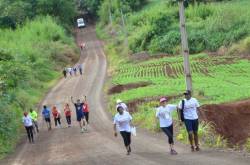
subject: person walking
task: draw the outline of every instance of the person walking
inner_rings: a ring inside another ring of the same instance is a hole
[[[131,124],[132,118],[132,117],[127,111],[126,112],[122,106],[118,106],[117,109],[118,113],[115,115],[114,120],[114,136],[117,137],[117,130],[119,131],[123,139],[124,143],[125,146],[127,151],[127,155],[130,155],[131,151],[131,128],[132,122]]]
[[[50,109],[46,107],[48,106],[44,105],[43,107],[42,114],[44,120],[45,120],[48,130],[51,130],[51,124],[50,113]]]
[[[197,109],[199,111],[200,104],[199,103],[196,99],[192,97],[191,91],[187,90],[187,91],[183,93],[185,97],[185,99],[181,100],[179,104],[178,109],[183,113],[184,121],[188,135],[189,140],[191,147],[191,151],[200,151],[198,135],[198,131],[199,125]],[[181,113],[180,115],[182,115]],[[194,146],[195,144],[195,148]]]
[[[71,95],[71,100],[75,107],[76,113],[76,117],[80,127],[81,131],[82,134],[84,131],[87,131],[87,128],[85,127],[85,123],[83,109],[83,105],[84,103],[80,101],[82,100],[78,99],[77,98],[77,102],[74,102],[73,98]]]
[[[173,127],[172,112],[177,109],[177,105],[167,104],[167,99],[164,97],[160,99],[160,106],[157,108],[156,113],[156,117],[158,118],[160,125],[160,127],[164,133],[168,136],[168,140],[170,148],[170,154],[173,155],[177,155],[177,153],[174,148],[173,131]]]
[[[38,121],[38,116],[37,112],[32,109],[30,109],[30,113],[29,113],[32,120],[33,126],[34,133],[36,128],[36,132],[39,133],[38,124],[37,119]]]
[[[128,107],[127,106],[122,100],[118,99],[117,98],[116,104],[117,102],[116,106],[116,110],[119,106],[122,106],[125,111],[128,111]]]
[[[79,64],[78,67],[80,74],[81,76],[82,74],[82,64]]]
[[[64,79],[65,78],[67,77],[67,72],[65,67],[63,70]]]
[[[23,115],[24,115],[22,120],[27,133],[28,138],[30,143],[34,143],[33,130],[33,126],[31,117],[28,115],[28,112],[24,112]]]
[[[86,97],[85,95],[85,99],[83,103],[84,103],[83,106],[83,111],[85,119],[86,119],[87,125],[89,124],[89,109]]]
[[[73,69],[75,77],[77,74],[77,68],[75,67]]]
[[[55,126],[55,127],[60,128],[61,128],[61,120],[60,122],[61,117],[60,113],[56,106],[53,106],[52,110],[52,114],[54,118]]]
[[[71,127],[71,110],[68,103],[67,102],[64,108],[64,111],[66,119],[68,126],[69,127]]]

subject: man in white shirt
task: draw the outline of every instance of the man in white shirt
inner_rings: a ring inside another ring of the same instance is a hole
[[[127,111],[126,112],[122,106],[118,106],[117,109],[118,113],[115,115],[114,120],[114,136],[117,137],[117,131],[118,129],[124,141],[124,145],[125,145],[127,151],[127,155],[129,155],[131,151],[131,145],[130,147],[131,141],[131,124],[132,118],[130,114]]]
[[[160,99],[160,107],[157,108],[156,112],[156,116],[159,120],[160,124],[160,127],[164,133],[168,136],[168,140],[170,147],[170,154],[175,155],[177,155],[177,153],[174,149],[173,131],[173,125],[172,116],[172,112],[177,109],[177,105],[167,104],[167,99],[164,97]]]
[[[191,147],[191,151],[198,151],[200,150],[199,146],[198,133],[199,122],[198,119],[198,115],[197,111],[199,111],[199,106],[200,108],[199,101],[198,103],[197,99],[193,98],[191,94],[191,91],[187,90],[184,94],[185,98],[183,101],[180,101],[178,108],[183,110],[184,120],[185,125],[188,133],[189,135],[189,139]],[[195,143],[195,148],[194,146]]]
[[[116,109],[120,106],[123,107],[124,110],[128,112],[128,108],[126,104],[123,102],[121,101],[123,100],[117,99],[116,104],[117,102]]]

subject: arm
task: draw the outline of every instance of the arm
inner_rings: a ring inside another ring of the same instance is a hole
[[[73,98],[73,96],[71,96],[71,101],[74,105],[75,104]]]

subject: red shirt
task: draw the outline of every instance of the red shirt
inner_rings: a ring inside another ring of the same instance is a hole
[[[59,118],[60,116],[60,115],[57,110],[52,110],[52,114],[54,118]]]
[[[71,116],[71,112],[70,108],[65,107],[64,112],[66,117],[67,116]]]
[[[89,112],[88,104],[84,104],[83,107],[83,112]]]

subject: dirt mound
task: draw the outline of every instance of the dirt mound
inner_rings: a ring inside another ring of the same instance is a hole
[[[168,56],[172,56],[170,55],[165,53],[151,54],[147,53],[149,52],[144,51],[142,52],[136,53],[131,55],[130,58],[131,61],[135,62],[139,62],[146,61],[151,59],[155,59],[162,58]]]
[[[203,120],[212,122],[215,124],[215,128],[217,132],[227,138],[230,143],[233,144],[244,144],[247,138],[250,137],[250,100],[244,100],[246,101],[241,101],[233,103],[230,103],[218,105],[212,104],[214,105],[206,105],[202,107],[201,113],[201,117]]]
[[[151,84],[150,82],[142,82],[138,83],[132,83],[123,85],[119,85],[113,86],[113,87],[109,89],[108,94],[110,94],[121,93],[122,91],[136,88],[143,87],[147,86]]]

